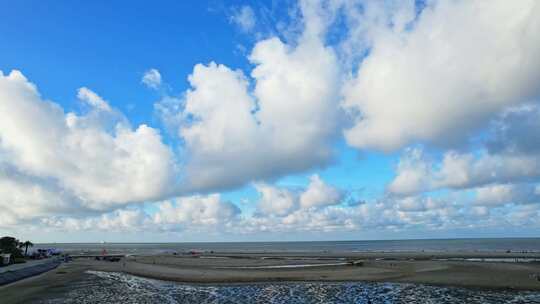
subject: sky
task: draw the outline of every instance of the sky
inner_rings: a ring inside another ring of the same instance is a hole
[[[540,2],[533,0],[477,0],[373,1],[365,0],[233,1],[59,1],[22,1],[0,2],[0,233],[38,242],[101,242],[286,241],[538,236],[540,232],[540,21]]]

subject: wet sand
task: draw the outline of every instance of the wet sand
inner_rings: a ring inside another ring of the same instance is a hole
[[[387,260],[379,260],[358,255],[345,257],[341,256],[316,256],[307,254],[294,256],[272,255],[261,256],[245,255],[230,255],[226,257],[210,256],[193,257],[185,256],[150,256],[129,258],[121,271],[135,275],[173,281],[201,283],[228,283],[286,281],[373,281],[422,283],[471,287],[534,290],[540,290],[540,282],[535,279],[534,274],[540,274],[540,263],[473,262],[469,261],[437,260],[443,258],[439,257],[428,259],[422,255],[413,257],[402,253],[398,258],[395,254]],[[350,265],[351,262],[361,262],[356,266]]]
[[[118,262],[98,261],[87,258],[78,258],[44,274],[0,287],[0,297],[3,303],[23,303],[49,296],[53,293],[62,293],[67,282],[72,282],[82,278],[87,270],[122,272],[143,277],[180,282],[211,284],[227,284],[265,282],[304,281],[367,281],[416,283],[495,289],[540,290],[540,282],[534,276],[540,274],[540,262],[522,263],[463,261],[447,260],[461,258],[502,258],[506,259],[525,258],[540,258],[538,253],[440,253],[349,253],[345,254],[325,253],[320,254],[310,253],[242,253],[221,255],[217,253],[197,256],[181,255],[130,256]],[[358,262],[356,266],[350,264],[354,261]]]

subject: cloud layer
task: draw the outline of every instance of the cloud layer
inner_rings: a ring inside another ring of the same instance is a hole
[[[222,231],[237,234],[297,231],[339,231],[421,229],[446,229],[530,225],[539,228],[540,178],[540,40],[540,4],[535,0],[504,1],[430,1],[424,6],[411,1],[374,2],[333,0],[327,1],[300,1],[290,23],[290,30],[257,39],[246,58],[250,69],[242,70],[213,61],[195,64],[188,78],[189,87],[176,97],[167,90],[158,69],[146,70],[140,82],[163,96],[154,106],[156,115],[165,123],[167,133],[145,124],[131,126],[129,119],[89,88],[83,86],[75,92],[82,109],[79,113],[67,112],[59,105],[40,96],[39,89],[18,70],[0,74],[0,227],[13,227],[22,222],[45,225],[51,229],[82,230]],[[314,173],[335,163],[341,142],[356,150],[402,153],[394,174],[379,197],[362,198],[359,204],[347,204],[351,189],[341,189]],[[258,198],[242,209],[218,193],[246,186],[254,188]],[[238,25],[246,35],[251,35],[256,24],[253,7],[238,7],[230,21]],[[284,176],[310,173],[305,186],[291,187],[274,183]]]
[[[162,143],[159,131],[142,124],[134,129],[126,123],[124,119],[118,120],[109,105],[98,95],[86,88],[81,88],[78,94],[79,98],[91,106],[88,113],[84,115],[65,113],[57,104],[41,99],[37,88],[18,71],[12,71],[9,75],[0,74],[0,150],[2,171],[0,177],[5,183],[13,184],[11,189],[20,189],[19,194],[12,193],[2,198],[1,203],[7,212],[27,216],[39,216],[40,205],[51,212],[60,212],[74,208],[77,204],[81,208],[93,210],[107,210],[130,203],[156,199],[167,195],[168,187],[173,184],[175,179],[173,155],[170,149]],[[17,208],[10,207],[12,197],[16,196]],[[25,209],[35,210],[28,212],[18,212]],[[23,189],[34,189],[28,192]]]

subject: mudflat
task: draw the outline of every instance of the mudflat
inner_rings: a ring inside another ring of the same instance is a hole
[[[459,256],[455,254],[443,254],[403,253],[379,254],[325,255],[305,254],[283,255],[276,254],[244,254],[221,256],[217,255],[185,256],[144,256],[127,258],[124,266],[120,263],[121,271],[135,275],[173,281],[200,283],[228,283],[286,281],[369,281],[406,282],[486,288],[501,288],[531,290],[540,290],[540,283],[535,276],[540,273],[540,263],[528,262],[497,262],[453,260],[459,258],[483,259],[476,253]],[[488,260],[508,258],[508,254],[490,254]],[[526,257],[533,258],[532,254]]]
[[[287,281],[368,281],[399,282],[495,289],[540,290],[540,263],[528,260],[540,258],[539,253],[480,253],[476,252],[464,253],[427,253],[423,252],[361,253],[298,253],[241,253],[186,255],[160,255],[130,256],[118,262],[100,261],[89,258],[78,258],[44,274],[0,287],[0,297],[3,303],[22,303],[44,298],[52,294],[65,292],[67,283],[76,281],[87,275],[86,270],[120,272],[150,278],[173,281],[202,284],[227,284]],[[479,259],[473,261],[455,259]]]

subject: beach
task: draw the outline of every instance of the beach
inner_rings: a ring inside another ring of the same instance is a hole
[[[38,276],[0,287],[0,296],[4,303],[22,303],[50,297],[67,292],[67,283],[80,280],[93,271],[130,274],[135,276],[182,283],[218,285],[223,284],[246,284],[272,282],[387,282],[425,284],[440,286],[455,286],[484,289],[540,291],[540,282],[536,277],[540,272],[540,263],[531,261],[540,258],[538,253],[474,252],[384,252],[344,253],[283,252],[235,253],[205,252],[207,253],[188,254],[130,255],[117,262],[99,261],[92,258],[76,258],[71,262],[62,264],[58,268]]]

